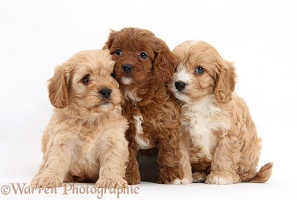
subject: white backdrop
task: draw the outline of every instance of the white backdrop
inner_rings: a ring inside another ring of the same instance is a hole
[[[201,39],[215,46],[225,59],[235,62],[238,76],[236,89],[238,94],[246,100],[260,135],[264,139],[260,166],[271,160],[275,164],[272,178],[265,184],[241,184],[229,186],[207,186],[203,184],[193,184],[189,186],[164,186],[145,182],[139,185],[141,189],[138,195],[121,197],[124,198],[164,198],[201,197],[230,199],[234,198],[289,199],[296,198],[297,192],[292,186],[297,177],[295,171],[296,157],[297,89],[297,60],[297,1],[291,0],[278,1],[274,0],[251,1],[221,0],[200,1],[154,0],[147,1],[125,0],[97,0],[31,0],[23,1],[0,0],[0,118],[0,188],[9,183],[28,183],[35,174],[41,161],[40,142],[42,133],[51,115],[51,106],[47,97],[47,81],[52,75],[55,66],[65,61],[76,52],[88,49],[101,48],[107,39],[110,29],[119,30],[125,27],[137,27],[149,29],[165,41],[171,49],[186,39]],[[42,197],[31,195],[4,195],[0,192],[0,199]],[[66,199],[70,197],[65,195],[44,195],[43,198],[61,198]],[[70,198],[79,198],[79,195],[74,195]],[[85,195],[91,199],[96,197]]]

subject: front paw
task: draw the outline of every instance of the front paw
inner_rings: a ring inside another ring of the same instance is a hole
[[[182,180],[183,174],[183,173],[184,172],[167,168],[166,169],[162,168],[164,169],[160,169],[160,174],[158,182],[162,184],[182,184],[183,178]]]
[[[192,182],[192,180],[187,178],[182,178],[184,179],[176,179],[171,183],[177,185],[183,184],[182,185],[193,183]]]
[[[129,185],[135,185],[139,184],[141,180],[140,176],[140,172],[139,171],[135,171],[135,173],[127,173],[126,171],[126,174],[125,178]]]
[[[106,177],[102,176],[104,177],[100,177],[96,183],[96,186],[100,188],[127,188],[127,181],[123,179],[123,178],[119,176],[111,177]]]
[[[235,181],[233,179],[232,175],[230,173],[216,172],[211,172],[207,177],[205,181],[205,183],[209,184],[226,185],[235,183]]]
[[[59,187],[61,186],[63,182],[62,178],[61,178],[54,174],[49,174],[43,173],[43,174],[36,176],[31,182],[31,186],[34,188],[52,188]]]

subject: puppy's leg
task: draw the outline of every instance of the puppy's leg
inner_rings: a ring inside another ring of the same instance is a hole
[[[158,182],[161,183],[167,184],[176,183],[180,184],[184,176],[184,173],[180,163],[180,161],[182,157],[179,144],[180,144],[180,140],[178,132],[177,134],[169,135],[169,138],[160,138],[159,141],[158,151],[159,149],[158,157],[158,161],[160,172],[159,178]]]
[[[71,154],[69,148],[64,144],[57,144],[47,149],[47,150],[44,155],[43,159],[43,163],[42,163],[38,173],[36,175],[31,182],[32,187],[58,187],[62,185],[63,181],[64,178],[68,170],[71,160]]]
[[[190,149],[189,138],[188,134],[184,133],[181,137],[180,147],[182,155],[180,162],[184,172],[184,178],[181,180],[177,179],[172,183],[177,184],[188,184],[192,183],[193,178],[192,177],[192,173],[190,159]]]
[[[192,170],[193,174],[192,173],[193,181],[194,182],[205,182],[207,176],[210,172],[211,160],[207,159],[201,147],[197,146],[192,146],[190,149],[190,158]]]
[[[236,183],[240,181],[240,178],[237,173],[238,165],[240,161],[240,149],[242,145],[240,141],[235,137],[234,136],[230,136],[227,134],[226,136],[222,137],[218,143],[212,158],[211,171],[206,180],[205,183],[212,184],[229,184]]]
[[[100,164],[99,177],[98,181],[96,182],[96,186],[103,188],[123,188],[127,187],[127,183],[124,179],[127,161],[128,161],[128,143],[124,137],[124,130],[122,136],[117,136],[119,135],[115,130],[111,137],[106,137],[99,140],[98,148],[97,152],[99,152],[99,160]]]
[[[49,132],[50,131],[46,130],[43,135],[42,138],[42,151],[43,155],[45,155],[47,150],[47,145],[49,142]],[[42,173],[43,173],[43,170],[44,172],[46,162],[43,161],[39,168],[39,170],[35,176],[35,177]]]
[[[137,159],[138,155],[137,150],[131,147],[129,147],[129,159],[126,171],[125,179],[127,180],[128,184],[134,185],[139,184],[141,180],[140,176],[139,165]]]

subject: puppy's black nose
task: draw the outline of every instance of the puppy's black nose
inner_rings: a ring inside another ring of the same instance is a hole
[[[113,91],[108,88],[104,88],[99,91],[99,92],[103,98],[107,99],[108,98],[109,98],[112,92]]]
[[[122,65],[122,69],[126,74],[130,74],[132,72],[133,68],[133,66],[131,64],[127,63],[126,63]]]
[[[175,81],[175,86],[178,91],[182,91],[185,87],[186,85],[186,83],[182,81],[177,81],[176,83]]]

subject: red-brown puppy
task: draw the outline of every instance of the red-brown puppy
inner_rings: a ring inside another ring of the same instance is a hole
[[[114,72],[114,76],[118,81],[121,89],[125,97],[125,102],[123,108],[123,113],[128,119],[130,126],[125,136],[129,142],[129,161],[126,173],[126,180],[131,184],[138,184],[140,180],[139,166],[137,160],[139,150],[158,149],[158,161],[160,173],[158,183],[165,183],[184,184],[192,182],[191,171],[188,153],[183,143],[181,143],[180,124],[180,113],[178,105],[171,94],[166,87],[166,82],[171,79],[177,64],[174,54],[170,51],[165,42],[158,38],[151,32],[145,29],[133,28],[125,28],[120,31],[111,31],[111,32],[104,48],[109,49],[113,60],[116,61]],[[185,174],[182,170],[185,169]]]

